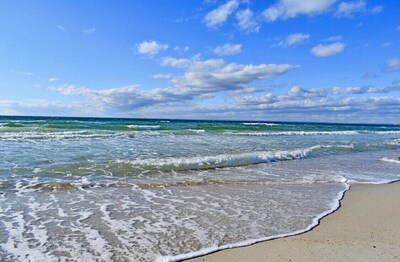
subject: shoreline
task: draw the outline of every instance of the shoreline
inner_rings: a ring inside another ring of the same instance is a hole
[[[220,261],[224,262],[255,261],[337,261],[345,260],[356,261],[398,261],[400,254],[398,247],[400,240],[400,217],[400,182],[395,182],[387,184],[353,184],[349,189],[344,191],[337,208],[330,212],[319,217],[317,223],[307,230],[296,232],[287,236],[276,236],[269,239],[256,241],[245,246],[226,248],[218,250],[210,250],[206,254],[198,256],[184,261],[198,262],[202,261],[209,262]],[[174,260],[186,259],[178,256]]]

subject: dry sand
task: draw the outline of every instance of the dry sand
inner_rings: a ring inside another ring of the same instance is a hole
[[[227,262],[250,261],[291,261],[295,262],[300,261],[400,261],[400,183],[383,185],[355,185],[346,193],[339,209],[321,220],[319,225],[312,230],[300,235],[267,241],[246,247],[220,251],[212,254],[190,260],[191,261]]]

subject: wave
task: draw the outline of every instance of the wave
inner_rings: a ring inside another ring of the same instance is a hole
[[[162,159],[156,158],[129,160],[118,160],[114,162],[117,164],[127,164],[134,168],[139,168],[161,170],[193,170],[210,169],[228,167],[244,166],[265,163],[301,159],[306,158],[311,152],[320,150],[329,149],[347,150],[355,148],[352,144],[350,145],[340,145],[336,146],[330,145],[319,145],[307,148],[288,151],[264,151],[234,154],[223,154],[212,156],[180,157],[174,157]]]
[[[24,124],[23,124],[19,122],[8,122],[4,123],[0,123],[0,128],[13,128],[24,127]]]
[[[250,136],[302,136],[309,135],[307,136],[318,135],[346,135],[369,134],[376,134],[380,135],[393,134],[400,134],[400,131],[372,131],[362,130],[358,131],[352,130],[350,131],[292,131],[270,132],[224,132],[223,134],[229,135]]]
[[[242,124],[244,125],[257,126],[257,125],[264,126],[278,126],[281,124],[272,123],[256,122],[243,122]]]
[[[293,136],[344,135],[360,135],[364,134],[389,135],[393,135],[400,134],[400,131],[292,131],[270,132],[260,132],[252,131],[246,132],[236,131],[229,131],[215,132],[204,129],[180,129],[160,130],[160,125],[127,125],[131,130],[121,129],[123,130],[108,130],[90,129],[65,131],[35,130],[24,130],[12,131],[2,123],[0,123],[0,141],[39,140],[51,140],[74,139],[82,139],[122,137],[129,138],[138,135],[144,136],[175,135],[199,135],[208,134],[215,135],[250,136]],[[397,138],[388,143],[392,145],[398,145],[400,140]]]
[[[160,127],[160,125],[127,125],[128,128],[140,130],[150,130],[159,129]]]
[[[12,188],[17,191],[23,193],[35,191],[49,192],[93,189],[98,188],[110,187],[143,189],[156,188],[185,187],[191,187],[217,185],[242,186],[253,185],[291,185],[323,183],[344,183],[349,182],[347,178],[339,175],[335,176],[327,175],[308,175],[294,178],[285,178],[253,180],[239,179],[241,180],[213,179],[191,180],[170,181],[160,182],[152,182],[130,183],[122,181],[117,182],[105,181],[93,182],[88,180],[83,177],[78,181],[51,181],[35,183],[35,182],[25,185],[20,183],[4,185],[3,186],[0,180],[0,188]]]
[[[40,139],[49,140],[75,139],[88,138],[93,138],[116,137],[123,137],[130,134],[129,133],[119,132],[100,132],[78,131],[71,131],[49,132],[43,132],[32,131],[28,132],[4,132],[0,133],[0,140],[10,141],[27,140],[42,140]]]
[[[397,158],[382,157],[384,158],[379,159],[382,161],[394,163],[400,164],[400,157],[396,159]]]

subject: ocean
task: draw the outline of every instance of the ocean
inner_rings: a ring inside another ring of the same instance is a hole
[[[28,117],[0,116],[0,261],[174,261],[225,248],[247,245],[262,240],[304,232],[315,226],[320,218],[337,209],[344,192],[354,183],[389,183],[400,179],[400,125],[333,124],[323,123],[267,122],[89,118]]]

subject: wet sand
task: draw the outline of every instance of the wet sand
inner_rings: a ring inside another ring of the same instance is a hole
[[[400,183],[382,185],[354,185],[346,193],[341,203],[341,207],[335,212],[323,218],[318,226],[312,230],[302,234],[258,243],[250,246],[225,250],[190,260],[194,262],[205,261],[209,262],[270,261],[400,261]]]

